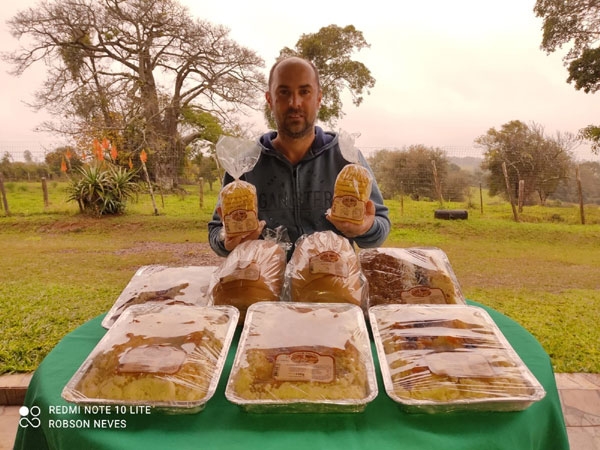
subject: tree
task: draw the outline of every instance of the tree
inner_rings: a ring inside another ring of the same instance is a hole
[[[569,43],[570,47],[563,59],[569,74],[567,83],[574,83],[576,89],[589,93],[594,93],[600,89],[600,18],[600,2],[593,0],[571,0],[567,2],[563,0],[537,0],[534,9],[535,15],[543,19],[543,35],[541,48],[551,54]],[[596,126],[591,125],[581,130],[580,137],[592,142],[592,150],[596,153],[600,153],[600,129]]]
[[[369,94],[369,89],[374,87],[375,81],[370,71],[363,63],[351,59],[354,52],[370,47],[364,38],[363,34],[351,24],[343,28],[336,25],[323,26],[317,33],[303,34],[297,42],[294,50],[286,47],[280,51],[279,59],[291,56],[300,56],[312,62],[319,72],[323,97],[318,115],[318,119],[323,122],[332,125],[344,115],[341,97],[342,92],[346,91],[350,93],[353,105],[359,106],[362,102],[364,93]]]
[[[447,179],[449,164],[445,154],[442,150],[419,145],[412,145],[402,150],[380,150],[368,159],[384,198],[390,198],[401,193],[409,195],[416,200],[437,198],[433,172],[433,163],[434,161],[443,190]],[[458,193],[452,200],[457,200]],[[456,193],[453,189],[452,196]]]
[[[560,182],[568,177],[568,170],[572,159],[571,154],[571,149],[576,139],[571,134],[557,134],[555,138],[545,137],[543,128],[534,123],[530,126],[518,120],[514,120],[503,125],[499,131],[494,128],[489,129],[486,134],[477,138],[475,142],[485,150],[482,168],[490,171],[488,183],[491,195],[506,194],[506,184],[503,172],[502,165],[505,163],[513,196],[517,199],[519,187],[519,181],[524,181],[524,198],[531,203],[533,195],[537,194],[541,205],[545,204],[546,198],[556,190]]]
[[[202,130],[188,127],[182,135],[183,112],[192,110],[210,113],[227,124],[234,113],[245,107],[256,108],[257,92],[264,90],[263,60],[252,51],[230,40],[227,29],[191,17],[187,9],[174,0],[54,0],[17,13],[8,23],[13,36],[29,38],[24,48],[3,56],[14,65],[14,74],[19,75],[39,61],[49,65],[47,80],[36,94],[35,108],[45,108],[62,119],[61,123],[45,124],[46,128],[77,136],[89,145],[94,138],[107,138],[118,145],[122,155],[133,155],[145,149],[150,155],[148,162],[158,182],[169,185],[177,182],[178,172],[183,165],[186,146],[202,135]]]

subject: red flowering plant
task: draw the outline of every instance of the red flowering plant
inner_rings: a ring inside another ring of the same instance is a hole
[[[137,179],[137,170],[123,167],[117,164],[118,151],[116,145],[112,144],[105,138],[101,142],[95,139],[92,145],[92,157],[89,163],[77,169],[77,177],[72,180],[68,190],[68,201],[76,201],[79,206],[80,212],[98,216],[120,214],[124,212],[127,200],[135,199],[139,190]],[[60,169],[67,173],[69,156],[66,154]]]

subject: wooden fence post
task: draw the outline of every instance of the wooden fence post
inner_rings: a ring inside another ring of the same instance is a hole
[[[2,202],[5,212],[6,216],[11,216],[9,208],[6,194],[4,184],[2,173],[0,173],[0,194],[2,198]]]
[[[518,213],[514,202],[513,197],[510,186],[506,164],[504,161],[502,164],[502,168],[505,180],[505,181],[507,192],[511,206],[515,222],[519,222]]]
[[[47,186],[46,177],[42,177],[41,179],[43,196],[44,206],[47,207],[49,206],[48,194],[48,190]]]
[[[435,187],[438,198],[440,204],[440,208],[444,206],[443,198],[441,188],[441,184],[439,179],[436,165],[435,160],[431,160],[433,170],[434,182]]]
[[[480,201],[480,211],[483,216],[484,209],[483,208],[483,200],[482,187],[481,183],[479,183],[479,187]]]
[[[576,169],[576,179],[577,183],[578,193],[580,208],[580,216],[581,224],[585,224],[584,202],[583,197],[581,181],[580,177],[579,166],[577,166]]]
[[[519,213],[523,212],[524,196],[524,185],[525,181],[523,180],[519,180],[518,191],[518,209]]]
[[[203,187],[204,181],[203,177],[200,177],[199,180],[199,208],[202,209],[203,207]]]

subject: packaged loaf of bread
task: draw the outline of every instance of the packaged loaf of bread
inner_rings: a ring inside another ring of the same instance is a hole
[[[377,386],[368,332],[363,312],[359,307],[350,304],[269,302],[260,302],[249,307],[225,393],[227,399],[248,412],[307,412],[316,413],[339,412],[361,412],[377,394]]]
[[[209,297],[212,304],[217,305],[232,305],[240,311],[240,324],[244,319],[246,310],[251,304],[261,301],[279,301],[282,293],[286,264],[286,253],[285,246],[273,240],[267,239],[246,241],[240,244],[230,253],[222,264],[214,271],[209,288]]]
[[[525,409],[546,395],[543,387],[520,358],[485,309],[476,306],[462,305],[394,305],[378,305],[369,309],[369,315],[386,392],[390,398],[400,404],[407,412],[422,413],[445,413],[453,411],[515,411]]]
[[[259,226],[256,188],[252,184],[240,179],[243,174],[251,170],[256,164],[260,155],[260,148],[257,143],[245,139],[228,136],[222,136],[216,144],[216,155],[220,164],[235,180],[223,187],[219,194],[219,202],[224,229],[227,235],[234,236],[257,230]]]
[[[348,303],[359,306],[366,310],[368,292],[364,276],[361,272],[357,255],[351,243],[344,237],[329,230],[301,236],[298,240],[293,253],[286,269],[285,284],[285,299],[290,301],[303,302]]]
[[[209,301],[207,293],[211,277],[216,268],[215,266],[194,266],[172,267],[161,265],[148,265],[139,267],[132,277],[102,321],[102,326],[109,329],[119,316],[130,306],[152,302],[159,302],[167,304],[176,304],[181,303],[188,304],[207,305]]]
[[[366,204],[370,198],[372,186],[372,176],[370,171],[364,166],[360,164],[359,151],[354,144],[354,136],[353,136],[341,130],[338,137],[341,153],[350,164],[344,166],[337,176],[335,184],[331,210],[331,215],[335,218],[359,224],[363,221],[366,209]]]
[[[178,304],[172,305],[150,303],[131,306],[117,320],[95,347],[62,391],[62,396],[65,400],[79,404],[124,405],[142,405],[173,413],[194,413],[202,410],[210,398],[214,395],[234,333],[239,313],[236,308],[229,306],[216,307]]]
[[[409,248],[382,248],[362,249],[358,252],[361,269],[368,283],[368,306],[393,303],[414,304],[466,304],[465,299],[455,274],[445,253],[441,249],[434,247],[413,247]]]

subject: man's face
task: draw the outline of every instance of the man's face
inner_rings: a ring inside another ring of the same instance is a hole
[[[269,90],[266,94],[266,98],[274,117],[279,133],[291,138],[300,138],[314,132],[313,130],[321,100],[322,94],[318,87],[315,73],[311,66],[302,60],[291,59],[280,63],[275,69]]]

